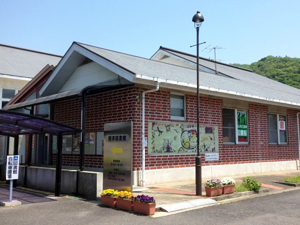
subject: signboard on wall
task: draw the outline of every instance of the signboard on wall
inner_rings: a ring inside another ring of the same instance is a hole
[[[132,191],[132,122],[121,122],[119,123],[112,123],[104,124],[104,153],[103,161],[104,159],[103,178],[103,189],[107,189],[110,188],[120,190],[125,190]]]
[[[206,153],[205,156],[205,161],[218,161],[219,159],[219,153]]]
[[[248,141],[248,122],[247,111],[237,111],[237,119],[238,137],[238,142],[241,143],[245,142],[246,144]]]
[[[8,157],[7,155],[7,159],[6,174],[6,180],[14,180],[18,179],[19,173],[19,155],[9,155]]]
[[[248,122],[247,111],[237,111],[237,116],[238,134],[238,141],[239,143],[244,142],[248,143]]]
[[[286,126],[285,121],[283,116],[279,116],[279,130],[284,131],[286,130]]]
[[[195,154],[197,150],[196,145],[197,147],[197,125],[193,123],[167,122],[153,121],[148,123],[148,154],[162,155],[185,154]],[[218,136],[218,126],[212,125],[200,125],[200,144],[199,148],[202,153],[211,153],[219,151]]]

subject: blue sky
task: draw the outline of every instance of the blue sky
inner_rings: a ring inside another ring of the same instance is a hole
[[[200,42],[206,41],[206,44],[200,46],[200,56],[208,58],[214,58],[213,51],[209,52],[208,46],[219,46],[223,48],[217,51],[217,59],[225,63],[252,63],[268,55],[279,56],[300,57],[300,0],[188,0],[112,0],[27,0],[0,0],[0,43],[56,54],[63,55],[74,41],[77,41],[109,49],[147,58],[151,57],[160,46],[166,47],[189,53],[196,54],[196,48],[190,48],[196,41],[196,32],[191,19],[198,9],[203,14],[205,19],[200,30]]]

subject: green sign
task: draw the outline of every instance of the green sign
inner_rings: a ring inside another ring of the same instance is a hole
[[[247,111],[237,111],[237,118],[238,136],[238,142],[248,142],[248,124]]]

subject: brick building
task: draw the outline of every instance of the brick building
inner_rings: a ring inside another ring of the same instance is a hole
[[[196,57],[185,53],[162,47],[149,59],[142,58],[80,43],[74,42],[48,79],[40,90],[38,99],[24,99],[9,105],[5,109],[22,111],[24,107],[35,106],[39,104],[50,104],[48,117],[58,122],[82,129],[84,133],[84,153],[80,147],[80,135],[65,137],[63,153],[63,166],[72,168],[80,166],[86,170],[102,171],[104,157],[106,149],[104,137],[105,124],[131,121],[132,127],[132,169],[134,185],[141,185],[143,181],[147,184],[194,179],[195,175],[196,133],[197,110],[196,105]],[[297,169],[299,156],[299,136],[300,90],[269,79],[247,70],[200,58],[200,143],[203,177],[217,177],[273,171]],[[49,144],[43,145],[48,149],[44,157],[48,157],[46,161],[49,166],[56,163],[56,154],[52,137],[42,137]],[[142,177],[143,161],[146,175]],[[36,146],[32,161],[37,154]],[[143,159],[143,148],[146,154]]]

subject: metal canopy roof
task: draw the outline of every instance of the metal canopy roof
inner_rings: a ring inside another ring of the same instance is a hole
[[[30,134],[49,133],[49,134],[58,135],[80,132],[80,129],[75,128],[62,124],[35,116],[9,111],[4,110],[0,110],[0,135],[11,136]]]

